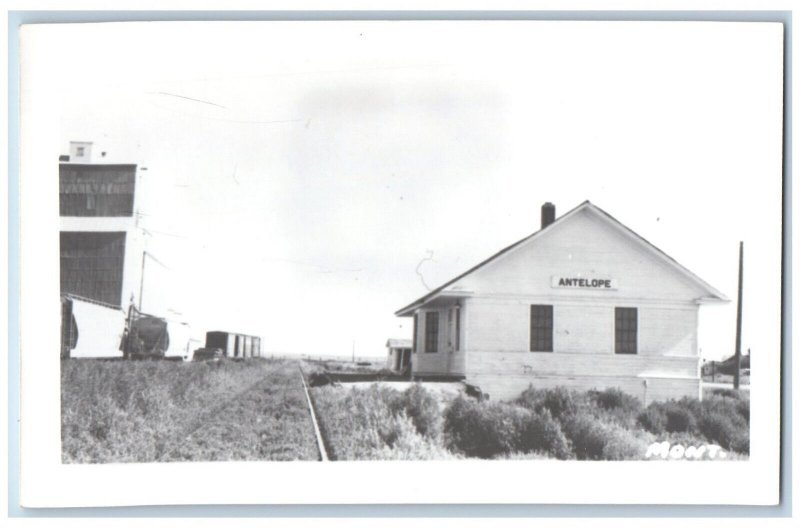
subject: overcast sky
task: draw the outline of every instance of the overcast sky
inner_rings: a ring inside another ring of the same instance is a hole
[[[778,351],[781,218],[781,28],[766,24],[652,23],[353,23],[155,23],[51,27],[36,49],[40,91],[60,103],[60,150],[66,153],[69,140],[94,141],[95,161],[130,162],[142,166],[138,203],[149,250],[170,269],[150,266],[146,280],[145,311],[171,308],[186,314],[199,336],[209,329],[228,329],[262,335],[265,350],[284,353],[350,354],[353,341],[358,355],[382,355],[387,337],[410,337],[410,320],[395,318],[393,312],[509,244],[539,229],[540,204],[552,200],[559,216],[588,198],[733,299],[729,306],[701,308],[701,346],[705,357],[718,358],[733,353],[738,241],[746,241],[745,349]]]

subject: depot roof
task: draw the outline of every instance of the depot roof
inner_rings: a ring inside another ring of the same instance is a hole
[[[588,209],[597,213],[598,217],[627,233],[634,243],[643,246],[657,257],[665,261],[668,265],[705,291],[707,295],[697,300],[700,302],[729,302],[728,298],[722,293],[708,284],[664,252],[623,224],[611,215],[599,207],[586,200],[545,227],[526,237],[504,248],[480,263],[426,294],[410,304],[395,312],[395,316],[411,316],[416,309],[444,294],[456,296],[468,296],[469,292],[457,290],[446,290],[456,282],[501,257],[510,251],[524,244],[531,242],[553,226],[566,221],[581,211]]]

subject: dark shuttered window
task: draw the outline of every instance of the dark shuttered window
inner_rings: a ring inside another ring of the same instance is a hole
[[[637,354],[637,308],[625,308],[617,307],[615,310],[615,353],[620,354]]]
[[[427,312],[425,322],[425,352],[432,353],[439,351],[438,350],[439,320],[439,312]]]
[[[530,351],[537,352],[553,352],[553,305],[531,305],[530,330]]]

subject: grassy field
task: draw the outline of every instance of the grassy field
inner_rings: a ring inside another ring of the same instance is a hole
[[[312,389],[312,395],[329,454],[333,460],[375,460],[394,459],[417,460],[460,458],[507,459],[544,458],[591,460],[644,460],[650,446],[658,441],[685,446],[718,445],[725,449],[728,460],[746,458],[749,453],[749,393],[722,390],[709,394],[703,401],[687,398],[677,401],[652,403],[645,409],[638,399],[614,389],[581,393],[559,388],[550,390],[528,390],[513,402],[478,401],[464,396],[444,397],[418,383],[403,391],[393,389],[391,384],[377,384],[367,388],[328,385]]]
[[[120,361],[62,360],[62,460],[67,463],[140,462],[194,460],[314,460],[319,457],[296,360],[252,360],[244,362],[226,361],[202,363],[151,361],[132,362]]]
[[[460,384],[368,383],[313,386],[311,395],[329,457],[333,460],[428,460],[469,458],[502,459],[550,458],[588,460],[642,460],[654,442],[696,446],[715,443],[736,459],[749,456],[749,391],[710,389],[701,401],[689,398],[668,402],[655,402],[644,408],[639,400],[614,389],[581,393],[564,389],[528,390],[513,402],[480,401],[464,396]],[[296,359],[206,362],[126,361],[62,360],[62,460],[67,463],[135,462],[221,460],[318,460],[317,446]],[[319,375],[324,366],[301,362],[309,380]]]

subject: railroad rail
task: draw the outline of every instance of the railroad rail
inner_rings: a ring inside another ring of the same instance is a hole
[[[320,457],[320,461],[325,462],[329,461],[329,459],[325,445],[321,433],[316,416],[312,400],[311,399],[302,369],[300,367],[300,375],[308,406],[315,434]]]
[[[156,462],[166,461],[179,449],[183,442],[205,426],[212,422],[213,418],[228,408],[241,397],[251,392],[267,380],[261,379],[249,385],[240,391],[193,419],[188,421],[178,434],[174,436],[170,447],[154,458]],[[300,369],[300,376],[310,415],[318,449],[320,461],[330,461],[321,433],[303,371]]]

